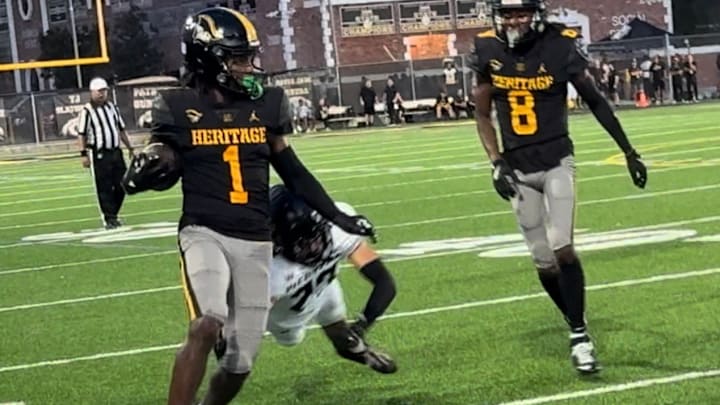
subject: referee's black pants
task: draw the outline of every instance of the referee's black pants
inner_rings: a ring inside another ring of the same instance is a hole
[[[121,149],[117,149],[92,151],[92,161],[93,175],[95,183],[97,196],[105,224],[113,223],[117,221],[117,216],[125,197],[125,193],[121,184],[123,176],[126,170],[126,166]]]

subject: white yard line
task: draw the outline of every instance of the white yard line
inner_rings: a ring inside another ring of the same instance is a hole
[[[385,185],[377,185],[365,187],[360,187],[344,189],[331,189],[331,193],[339,193],[343,192],[381,188],[420,184],[435,182],[483,176],[487,176],[487,173],[472,172],[474,173],[457,176],[450,176],[434,179],[427,179],[416,181],[402,182]],[[57,221],[50,221],[38,223],[0,226],[0,230],[17,229],[85,222],[97,221],[97,218],[79,218]],[[701,164],[693,164],[689,165],[658,169],[651,169],[651,175],[659,173],[696,169],[706,167]],[[622,173],[618,173],[581,178],[577,181],[580,183],[614,178],[629,177],[629,175],[623,171]],[[129,217],[144,216],[165,213],[178,213],[180,208],[174,208],[170,209],[161,209],[136,213],[124,214],[123,217]],[[445,197],[442,193],[438,195],[427,198],[429,199],[441,199]],[[398,202],[403,202],[409,200],[399,200],[392,202],[384,202],[387,204]],[[379,205],[376,203],[366,203],[370,206]],[[476,192],[469,192],[470,195]],[[177,196],[172,197],[179,198]]]
[[[468,139],[455,139],[453,140],[445,140],[434,144],[424,145],[408,144],[409,151],[398,153],[389,153],[378,155],[373,155],[373,159],[380,157],[397,157],[419,155],[426,155],[430,152],[424,146],[445,146],[452,145],[456,143],[462,143],[460,146],[431,149],[433,157],[422,157],[414,159],[398,160],[394,160],[391,164],[395,165],[404,163],[423,162],[434,160],[448,159],[448,155],[441,154],[437,156],[437,152],[467,151],[470,146],[480,148],[479,144],[467,145]],[[319,166],[328,164],[333,165],[337,163],[343,163],[347,167],[347,163],[355,160],[363,162],[367,162],[368,158],[366,153],[362,153],[356,157],[351,157],[345,156],[344,158],[335,160],[323,159],[319,162],[309,165],[315,169]],[[688,128],[683,128],[678,130],[643,133],[635,135],[633,139],[649,137],[655,137],[682,132],[686,132]],[[381,172],[379,173],[362,173],[357,175],[323,179],[323,181],[333,181],[368,176],[380,176],[388,173]],[[617,151],[615,146],[606,148],[582,150],[576,152],[577,155]],[[608,139],[600,137],[597,139],[582,141],[576,141],[575,145],[583,145],[599,143],[609,143]],[[479,148],[475,152],[459,155],[455,154],[453,157],[471,157],[479,153]],[[670,144],[676,144],[680,145],[688,143],[690,144],[698,142],[691,140],[686,141],[671,141]],[[361,168],[365,168],[369,167],[381,169],[383,168],[376,165],[365,165],[358,166]],[[694,128],[699,130],[715,128],[715,126],[706,127]],[[16,204],[14,201],[0,204],[1,205],[12,205]],[[33,211],[27,213],[37,213],[46,211]],[[51,197],[47,199],[57,199],[60,197]],[[80,206],[68,207],[69,210]],[[38,199],[30,201],[42,201],[42,199]],[[81,195],[74,195],[69,197],[83,196]],[[21,215],[20,213],[12,213],[10,214]],[[312,158],[307,160],[312,162]],[[0,186],[0,191],[4,188]],[[59,182],[53,182],[54,185]]]
[[[180,344],[170,344],[122,351],[101,353],[92,355],[8,366],[0,367],[0,373],[24,370],[35,368],[117,357],[148,353],[178,348]],[[534,293],[487,300],[469,302],[462,304],[429,308],[413,311],[395,313],[386,315],[379,319],[383,320],[412,317],[451,311],[519,302],[545,297],[546,293]],[[636,279],[630,279],[617,282],[594,285],[586,287],[588,291],[597,291],[639,285],[659,283],[671,280],[683,279],[720,274],[720,267],[702,270],[668,274]],[[310,329],[318,329],[316,325]]]
[[[117,298],[127,297],[139,295],[149,294],[180,289],[180,285],[177,286],[172,286],[148,289],[113,293],[87,297],[61,300],[49,302],[31,304],[27,304],[8,307],[0,307],[0,313],[45,307],[71,304]]]
[[[0,276],[21,273],[47,270],[52,269],[73,267],[90,264],[104,263],[118,261],[172,254],[177,254],[176,249],[156,252],[139,254],[97,259],[82,261],[21,268],[14,269],[0,270]],[[440,218],[430,220],[400,224],[388,225],[379,228],[399,227],[402,226],[459,220],[484,216],[510,215],[509,210],[504,210],[477,214],[471,216]],[[676,221],[664,224],[660,224],[633,228],[633,230],[652,229],[698,223],[712,222],[720,219],[720,217],[712,216],[695,219]],[[645,195],[647,199],[648,194],[634,194],[632,195],[613,199],[593,200],[579,203],[579,205],[593,204],[601,202],[607,202],[616,201],[619,199],[635,199]],[[660,193],[677,193],[686,191],[671,190]],[[453,252],[441,253],[440,255],[459,253],[462,251],[455,251]],[[718,188],[720,185],[715,185],[711,186],[702,186]]]
[[[125,260],[129,260],[157,256],[171,254],[178,254],[178,250],[168,250],[166,251],[129,255],[95,259],[73,262],[46,265],[40,266],[11,269],[0,271],[0,276],[5,275],[52,269],[72,267],[83,265],[114,262]]]
[[[591,205],[612,202],[631,200],[636,200],[676,194],[682,194],[692,192],[711,190],[720,188],[720,184],[709,185],[680,189],[676,189],[650,193],[640,193],[617,197],[602,199],[584,201],[577,204],[579,206]],[[494,211],[475,214],[451,217],[438,218],[394,224],[378,226],[378,230],[396,228],[401,228],[409,226],[423,225],[464,220],[469,219],[479,218],[504,215],[512,216],[511,210],[503,210],[501,211]]]
[[[538,397],[508,402],[504,402],[498,405],[535,405],[561,401],[572,399],[582,398],[632,390],[660,385],[677,383],[680,382],[700,379],[720,377],[720,369],[691,372],[664,377],[647,379],[625,383],[609,385],[593,389],[566,392],[554,395]]]

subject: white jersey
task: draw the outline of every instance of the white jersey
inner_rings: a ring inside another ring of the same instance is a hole
[[[364,239],[360,236],[347,233],[331,223],[331,242],[324,255],[326,259],[313,267],[289,261],[281,255],[275,256],[272,261],[270,278],[273,306],[270,313],[269,324],[269,330],[282,328],[289,329],[305,326],[315,318],[322,304],[323,291],[334,281],[339,271],[338,264],[348,258]],[[355,211],[350,205],[343,203],[336,203],[339,209],[349,215],[355,215]]]

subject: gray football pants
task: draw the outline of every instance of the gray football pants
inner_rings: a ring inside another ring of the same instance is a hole
[[[223,336],[226,340],[226,351],[219,363],[220,367],[229,372],[239,374],[249,372],[258,353],[265,328],[270,307],[269,269],[272,256],[272,242],[250,241],[226,236],[201,226],[187,226],[179,232],[179,243],[182,255],[182,270],[183,290],[191,320],[201,316],[213,317],[223,323]]]
[[[554,251],[573,244],[573,239],[575,208],[575,158],[571,155],[561,159],[560,165],[550,170],[525,174],[517,170],[515,172],[521,182],[518,186],[520,196],[512,199],[512,205],[518,224],[535,264],[538,269],[549,269],[557,266]]]

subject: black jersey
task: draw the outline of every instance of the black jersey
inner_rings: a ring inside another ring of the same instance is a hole
[[[251,240],[270,241],[269,198],[269,161],[271,153],[269,141],[274,137],[292,133],[292,127],[288,99],[281,88],[266,88],[264,96],[256,101],[239,96],[232,102],[219,107],[213,105],[207,97],[199,94],[196,90],[186,88],[162,91],[154,103],[152,114],[153,125],[152,134],[154,139],[168,144],[178,151],[181,157],[183,170],[182,178],[183,208],[180,228],[189,225],[202,225],[226,235]]]
[[[527,173],[549,169],[558,165],[562,158],[573,153],[572,144],[568,136],[567,87],[571,77],[584,72],[588,64],[587,58],[577,44],[577,32],[562,26],[551,24],[530,44],[517,49],[510,49],[491,31],[479,34],[475,41],[475,62],[472,67],[476,70],[479,83],[490,83],[493,87],[493,99],[497,112],[502,141],[504,158],[515,168]]]

